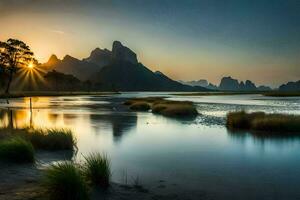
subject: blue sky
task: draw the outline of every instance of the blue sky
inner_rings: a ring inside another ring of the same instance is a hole
[[[217,85],[221,77],[231,75],[239,79],[250,79],[260,84],[266,84],[274,87],[286,81],[300,79],[300,1],[296,0],[187,0],[98,0],[91,1],[75,0],[60,1],[56,0],[45,0],[41,1],[33,0],[0,0],[0,41],[12,36],[22,39],[31,46],[39,60],[45,61],[53,52],[62,58],[66,53],[79,58],[87,57],[91,50],[97,47],[110,49],[113,40],[119,40],[138,53],[139,59],[152,70],[160,70],[175,79],[191,80],[205,78]]]

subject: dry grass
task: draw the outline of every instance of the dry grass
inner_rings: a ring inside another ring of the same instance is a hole
[[[300,96],[300,92],[282,92],[276,91],[278,92],[268,92],[263,94],[264,96],[277,97],[298,97]]]
[[[76,146],[76,142],[75,138],[70,130],[66,129],[33,129],[29,128],[17,129],[1,128],[0,131],[0,139],[4,139],[11,136],[12,135],[21,137],[29,141],[34,147],[35,149],[52,150],[50,151],[59,150],[73,150]]]
[[[151,109],[151,105],[150,107],[149,103],[145,102],[140,101],[142,102],[136,102],[130,105],[129,107],[131,110],[140,111],[147,111]]]
[[[153,113],[158,114],[169,117],[181,118],[190,117],[194,117],[198,115],[198,113],[193,103],[188,101],[176,101],[166,100],[162,97],[148,97],[146,98],[139,98],[131,99],[125,102],[124,105],[128,105],[130,109],[135,110],[147,110],[151,109]]]
[[[262,112],[248,113],[244,112],[246,111],[242,111],[240,112],[234,112],[228,113],[227,118],[227,122],[226,124],[228,128],[233,129],[247,129],[259,131],[284,132],[291,132],[295,133],[296,132],[300,133],[300,116],[283,114],[267,114]]]
[[[29,129],[28,134],[29,139],[35,148],[39,149],[48,150],[53,150],[51,151],[58,150],[73,150],[76,144],[76,141],[71,131],[67,129]]]

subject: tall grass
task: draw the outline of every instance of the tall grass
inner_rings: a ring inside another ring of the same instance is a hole
[[[12,130],[8,128],[0,128],[0,139],[4,139],[10,137],[11,134],[21,137],[31,142],[35,149],[49,150],[53,151],[54,150],[73,150],[76,146],[76,140],[71,130],[67,129],[54,129],[40,128],[36,129],[28,128],[17,129],[17,128]]]
[[[2,160],[19,163],[34,162],[35,159],[34,154],[34,149],[31,143],[19,137],[14,137],[12,138],[4,139],[4,140],[0,142],[0,159]]]
[[[106,188],[109,186],[111,174],[110,167],[110,162],[106,155],[97,153],[92,153],[94,154],[91,154],[87,157],[85,157],[84,172],[86,177],[93,185],[97,185],[101,187]]]
[[[173,103],[175,104],[157,103],[159,104],[154,104],[152,108],[152,112],[155,113],[170,117],[194,117],[198,115],[197,109],[195,108],[193,104],[187,103]]]
[[[89,199],[88,194],[88,188],[81,171],[79,167],[78,167],[72,162],[67,161],[59,164],[52,165],[46,170],[44,184],[46,188],[49,192],[49,196],[51,200],[85,200]]]
[[[135,110],[147,110],[151,109],[153,113],[158,114],[160,114],[168,117],[185,118],[196,117],[198,114],[197,110],[192,102],[184,101],[173,101],[164,99],[161,97],[147,97],[145,98],[139,98],[131,99],[125,102],[124,105],[128,105],[130,109]]]
[[[141,111],[147,111],[151,109],[151,105],[150,107],[149,103],[145,102],[138,102],[134,103],[128,107],[132,110]]]
[[[247,113],[244,111],[240,111],[242,112],[232,112],[227,114],[227,120],[226,125],[228,128],[235,129],[248,129],[260,131],[284,132],[299,132],[300,134],[300,116],[284,114],[268,114],[261,112]]]
[[[28,135],[29,139],[35,148],[39,149],[50,150],[73,150],[76,144],[76,141],[71,131],[66,129],[34,129],[30,130],[29,128]]]

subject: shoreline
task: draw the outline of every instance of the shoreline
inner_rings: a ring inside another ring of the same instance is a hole
[[[49,92],[45,91],[47,92],[30,92],[16,93],[12,93],[8,95],[8,96],[4,94],[0,94],[0,99],[20,98],[27,97],[47,97],[64,96],[75,96],[88,95],[92,95],[103,96],[120,94],[120,92],[74,92],[69,91],[67,92]]]
[[[0,162],[0,177],[2,177],[2,181],[0,183],[0,199],[11,200],[47,200],[47,192],[42,184],[43,176],[43,171],[49,163],[63,160],[67,151],[50,152],[40,151],[37,153],[38,161],[34,164],[12,164]],[[169,184],[162,180],[159,180],[156,184],[146,187],[142,184],[129,183],[125,184],[115,182],[111,182],[110,186],[106,191],[100,188],[92,187],[90,189],[90,200],[104,199],[113,200],[191,200],[204,200],[209,199],[206,193],[202,191],[189,192],[176,187],[176,186]]]

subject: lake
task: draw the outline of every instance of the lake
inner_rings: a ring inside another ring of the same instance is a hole
[[[105,153],[110,157],[113,171],[112,177],[115,182],[124,183],[138,181],[150,189],[172,191],[183,191],[189,194],[202,195],[209,199],[300,199],[300,137],[275,138],[255,136],[247,132],[235,133],[228,131],[224,125],[227,112],[239,110],[254,111],[262,111],[270,113],[279,113],[300,114],[300,97],[267,97],[260,95],[191,96],[178,96],[167,93],[133,92],[107,96],[74,96],[52,97],[38,97],[32,98],[33,109],[32,116],[29,109],[29,98],[11,99],[8,106],[5,100],[0,100],[0,112],[1,126],[7,126],[11,120],[7,106],[13,111],[13,123],[15,127],[22,127],[31,125],[35,127],[64,128],[72,129],[77,139],[78,153],[73,157],[78,161],[82,160],[83,156],[96,151]],[[127,97],[164,96],[169,99],[194,101],[200,114],[194,121],[183,121],[172,119],[146,112],[131,112],[122,103]]]

